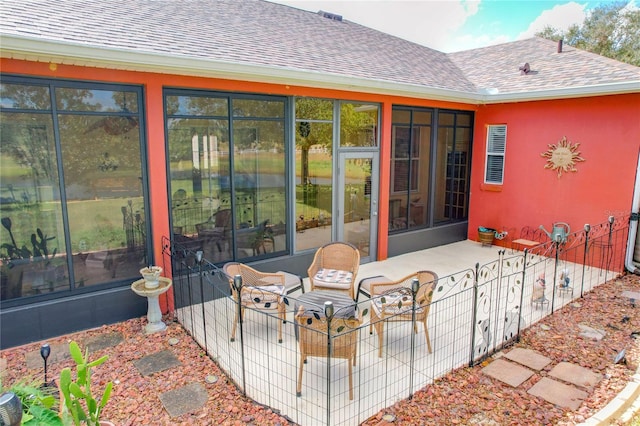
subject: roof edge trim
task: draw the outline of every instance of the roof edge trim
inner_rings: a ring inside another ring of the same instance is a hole
[[[623,94],[640,93],[640,80],[634,81],[602,84],[591,86],[584,86],[568,88],[542,90],[523,93],[519,92],[500,94],[490,94],[482,96],[482,103],[487,104],[511,102],[519,102],[536,101],[585,97],[601,96]]]
[[[473,92],[464,92],[428,86],[356,77],[312,71],[248,63],[244,64],[201,58],[178,57],[156,53],[144,53],[121,49],[98,47],[60,41],[44,40],[34,37],[27,37],[4,33],[0,35],[0,57],[82,66],[99,67],[131,71],[184,75],[199,77],[291,85],[415,98],[455,102],[474,105],[513,102],[520,102],[631,93],[640,92],[640,81],[545,90],[524,93],[520,92],[489,94],[485,91]]]
[[[73,43],[2,34],[0,37],[2,48],[0,56],[7,58],[81,66],[103,67],[113,69],[161,73],[268,83],[305,86],[309,87],[422,98],[471,104],[477,104],[481,98],[477,94],[411,84],[363,78],[312,71],[255,64],[240,64],[227,61],[211,60],[201,58],[177,57],[163,54],[135,52],[130,50],[96,47]]]

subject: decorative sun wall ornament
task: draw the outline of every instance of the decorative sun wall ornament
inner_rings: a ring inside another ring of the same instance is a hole
[[[559,179],[563,172],[577,172],[575,165],[576,163],[585,161],[585,159],[580,156],[580,152],[578,151],[579,143],[571,143],[565,136],[556,144],[548,144],[549,149],[541,154],[541,156],[547,158],[547,162],[544,168],[546,169],[557,170],[557,175]]]

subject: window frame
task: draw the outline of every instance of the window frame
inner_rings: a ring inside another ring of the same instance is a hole
[[[71,236],[72,228],[69,216],[69,199],[67,192],[65,174],[65,160],[62,154],[60,127],[60,118],[66,116],[96,116],[119,117],[135,116],[137,120],[140,155],[140,175],[143,203],[142,210],[144,214],[143,236],[145,253],[150,263],[154,263],[153,252],[148,174],[147,144],[145,99],[146,93],[143,85],[137,84],[74,79],[57,79],[34,76],[27,76],[1,73],[2,83],[46,88],[50,102],[46,108],[15,108],[11,106],[0,106],[1,113],[33,114],[50,116],[52,120],[54,145],[56,153],[56,168],[58,172],[59,201],[61,206],[62,233],[56,236],[64,249],[65,263],[69,286],[68,290],[54,291],[1,300],[3,307],[8,308],[26,306],[51,300],[63,299],[131,285],[131,277],[125,277],[83,286],[75,274],[74,261],[74,253]],[[135,111],[99,111],[65,108],[57,103],[58,89],[85,89],[91,91],[116,92],[136,92]]]
[[[487,131],[485,155],[484,180],[483,180],[485,184],[494,185],[502,185],[504,182],[504,176],[506,156],[507,130],[507,124],[497,124],[495,125],[487,125]],[[499,170],[490,170],[490,167],[498,166],[491,159],[501,159]],[[503,139],[496,141],[502,144],[502,150],[494,148],[501,148],[495,146],[496,139],[500,137]],[[493,174],[497,173],[499,173],[501,179],[493,179]]]

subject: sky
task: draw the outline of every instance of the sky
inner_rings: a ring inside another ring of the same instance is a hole
[[[345,19],[446,53],[504,43],[532,37],[537,32],[548,26],[565,30],[572,24],[581,24],[590,10],[599,5],[610,2],[601,0],[569,1],[540,0],[343,0],[267,0],[315,12],[322,10],[340,15]],[[636,0],[632,0],[630,7],[636,7]]]

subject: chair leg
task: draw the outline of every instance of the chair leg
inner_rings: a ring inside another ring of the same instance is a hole
[[[230,340],[232,342],[236,341],[235,340],[235,336],[238,320],[237,314],[234,319],[234,323],[233,323],[231,335]]]
[[[278,318],[279,316],[278,323],[278,343],[282,343],[283,340],[282,335],[282,324],[286,322],[286,318],[285,316],[286,314],[284,309],[284,305],[281,301],[278,306]]]
[[[349,385],[349,399],[353,401],[353,370],[352,363],[347,360],[348,361]],[[355,356],[353,362],[354,364],[355,362]]]
[[[238,323],[238,310],[236,310],[236,314],[234,317],[234,321],[231,334],[230,341],[233,342],[235,341],[235,336]],[[243,311],[243,308],[239,308],[242,309]]]
[[[304,354],[301,354],[300,358],[299,369],[298,377],[297,388],[296,396],[301,396],[302,378],[303,370],[303,366],[306,361]]]

